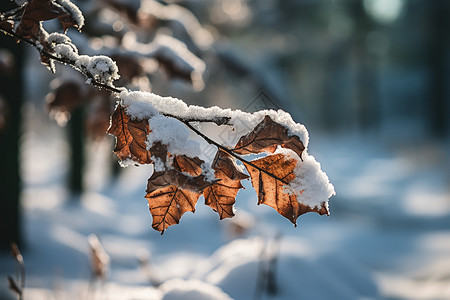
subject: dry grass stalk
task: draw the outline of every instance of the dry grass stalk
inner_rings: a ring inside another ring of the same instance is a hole
[[[105,280],[109,269],[110,263],[110,257],[105,251],[97,236],[94,233],[88,236],[89,249],[90,247],[91,265],[92,273],[95,279],[100,279]]]

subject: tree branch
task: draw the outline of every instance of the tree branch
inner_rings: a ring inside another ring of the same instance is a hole
[[[32,46],[42,55],[48,58],[59,62],[63,64],[69,65],[81,73],[90,80],[90,84],[117,94],[121,93],[122,89],[113,86],[107,85],[98,81],[89,74],[84,72],[76,67],[76,62],[72,60],[67,59],[58,57],[42,49],[39,49],[37,44],[33,40],[19,36],[13,31],[8,30],[4,29],[0,29],[0,30],[9,35]],[[182,121],[193,122],[197,122],[214,123],[218,125],[228,125],[231,117],[224,117],[211,119],[193,118],[181,118],[171,114],[162,113],[162,115],[169,117],[176,118]]]
[[[239,155],[233,152],[233,150],[227,148],[211,139],[190,124],[192,122],[205,122],[214,123],[218,125],[229,125],[230,117],[226,117],[210,119],[188,118],[182,118],[175,115],[162,113],[163,116],[174,118],[182,122],[191,130],[201,137],[208,143],[217,147],[233,157],[267,175],[285,184],[289,184],[286,181],[257,166]],[[42,49],[39,49],[37,44],[32,40],[18,35],[13,31],[1,29],[5,33],[22,41],[36,48],[40,54],[50,59],[60,62],[60,63],[69,65],[81,73],[90,80],[90,84],[117,94],[121,93],[122,89],[99,82],[89,74],[76,67],[76,61],[58,57]]]

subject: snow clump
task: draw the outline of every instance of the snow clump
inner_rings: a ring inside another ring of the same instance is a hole
[[[173,279],[166,282],[160,287],[164,294],[163,298],[160,300],[178,300],[182,299],[187,300],[234,300],[224,292],[218,287],[198,280],[189,280]]]

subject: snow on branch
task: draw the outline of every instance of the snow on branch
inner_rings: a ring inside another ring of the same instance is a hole
[[[206,67],[205,62],[194,54],[187,48],[186,44],[168,35],[158,33],[151,43],[146,44],[138,42],[135,35],[131,33],[127,33],[124,38],[124,47],[129,54],[135,54],[141,57],[151,58],[157,60],[164,68],[170,77],[179,78],[192,82],[195,89],[200,91],[203,87],[204,83],[202,77]]]

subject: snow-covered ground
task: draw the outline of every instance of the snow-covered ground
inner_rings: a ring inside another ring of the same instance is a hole
[[[298,229],[268,206],[256,206],[256,195],[248,181],[238,196],[236,221],[219,221],[217,215],[199,201],[195,214],[185,213],[179,225],[170,227],[162,236],[151,228],[151,219],[144,194],[151,167],[128,167],[113,181],[108,180],[110,143],[89,146],[90,159],[86,184],[88,191],[77,201],[64,188],[68,147],[62,138],[62,130],[51,127],[31,126],[38,129],[24,135],[23,169],[25,188],[23,196],[25,247],[23,252],[27,273],[25,299],[234,299],[238,300],[257,299],[450,299],[450,168],[447,145],[428,143],[405,145],[395,147],[369,138],[319,137],[311,133],[309,152],[317,158],[335,186],[337,195],[330,200],[331,217],[310,214],[300,216]],[[98,236],[112,261],[108,278],[104,284],[92,281],[87,237],[92,233]],[[7,289],[6,275],[15,273],[13,260],[8,253],[0,253],[0,298],[15,299]],[[262,291],[261,283],[272,258],[276,291],[272,296]],[[163,283],[159,287],[151,286],[151,282]]]

